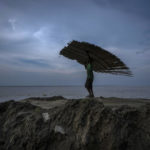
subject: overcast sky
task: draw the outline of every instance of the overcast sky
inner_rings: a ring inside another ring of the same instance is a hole
[[[150,4],[150,0],[0,0],[0,85],[84,85],[86,77],[85,68],[76,62],[63,57],[64,56],[59,56],[59,52],[70,40],[86,41],[95,44],[104,48],[116,55],[124,61],[134,74],[134,77],[128,77],[111,75],[107,74],[95,73],[94,85],[136,85],[141,86],[150,85]]]

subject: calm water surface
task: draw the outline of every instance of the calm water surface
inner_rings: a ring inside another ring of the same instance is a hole
[[[65,97],[68,98],[82,98],[86,96],[88,94],[84,87],[80,86],[39,86],[40,87],[34,86],[20,86],[12,87],[0,87],[0,102],[10,100],[12,99],[17,100],[23,99],[29,97],[36,97],[40,96],[40,97],[44,96],[47,97],[52,96],[56,96],[60,95]],[[112,97],[131,98],[150,98],[150,87],[134,87],[116,86],[95,86],[94,89],[95,96],[97,97],[101,96],[106,97]]]

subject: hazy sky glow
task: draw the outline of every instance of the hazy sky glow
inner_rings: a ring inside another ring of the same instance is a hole
[[[123,60],[131,69],[134,75],[132,78],[121,76],[117,76],[105,74],[95,73],[95,78],[94,85],[150,85],[150,10],[149,8],[150,4],[149,0],[82,0],[54,0],[56,1],[48,0],[0,0],[0,85],[84,85],[86,74],[84,67],[79,64],[75,61],[72,61],[59,55],[59,51],[71,40],[86,41],[100,46],[115,54]]]

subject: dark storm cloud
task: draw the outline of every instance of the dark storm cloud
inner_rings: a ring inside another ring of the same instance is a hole
[[[109,7],[120,10],[121,11],[125,11],[126,13],[130,13],[146,19],[149,19],[150,17],[150,10],[149,12],[150,1],[148,0],[143,0],[145,1],[139,0],[125,0],[127,1],[121,0],[92,0],[101,6],[105,7]]]
[[[22,63],[24,63],[28,65],[31,65],[40,67],[44,67],[49,68],[50,66],[45,60],[41,60],[37,59],[37,60],[30,59],[26,59],[18,58],[18,61]]]
[[[120,13],[124,13],[128,17],[130,22],[134,21],[133,22],[136,29],[137,25],[139,25],[139,29],[134,31],[137,33],[131,32],[127,32],[128,36],[129,34],[129,39],[131,35],[132,37],[132,38],[128,40],[127,41],[128,43],[130,40],[133,44],[135,40],[138,47],[141,48],[140,52],[143,53],[149,50],[150,48],[150,11],[149,12],[150,1],[148,0],[140,1],[142,0],[134,0],[128,1],[130,0],[125,1],[121,0],[93,0],[99,7],[108,8],[110,9],[119,11]],[[142,29],[142,33],[141,35],[139,34],[141,29]],[[140,35],[139,39],[138,41],[138,35],[139,37]],[[130,44],[125,43],[128,45]],[[139,46],[143,45],[142,46],[142,47]],[[136,49],[135,45],[134,46]],[[126,28],[125,30],[127,30]],[[136,36],[133,36],[134,35]]]
[[[7,84],[8,74],[13,73],[14,82],[10,81],[10,85],[12,83],[24,84],[24,77],[26,73],[32,85],[33,84],[39,84],[34,81],[31,75],[35,72],[40,74],[39,79],[43,77],[45,83],[49,75],[54,74],[49,78],[52,78],[52,83],[58,84],[64,80],[63,84],[71,84],[80,83],[83,78],[85,72],[83,66],[81,66],[74,61],[71,61],[59,56],[59,51],[71,40],[87,41],[98,45],[104,47],[118,56],[130,67],[135,75],[132,79],[133,83],[128,79],[124,77],[120,78],[115,78],[111,75],[105,80],[105,75],[100,78],[105,82],[107,81],[111,84],[125,84],[123,83],[132,84],[141,84],[142,81],[137,81],[142,79],[145,85],[145,79],[149,80],[150,73],[148,72],[150,64],[150,58],[149,60],[150,52],[149,50],[150,46],[150,21],[149,0],[142,0],[122,1],[118,0],[78,0],[74,1],[68,0],[57,0],[53,1],[49,0],[0,0],[0,68],[3,73],[3,77],[0,78],[0,84]],[[96,74],[96,83],[102,83],[99,79],[99,74]],[[70,76],[74,77],[74,80],[66,81]],[[19,75],[20,79],[17,83],[17,77]],[[33,72],[30,76],[29,72]],[[1,82],[5,79],[5,83]],[[141,77],[138,77],[139,73]]]

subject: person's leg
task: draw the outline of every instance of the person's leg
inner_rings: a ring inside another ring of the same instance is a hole
[[[89,85],[89,80],[87,79],[85,84],[85,88],[86,88],[89,94],[87,97],[90,97],[91,95],[91,91]]]
[[[87,90],[89,94],[88,96],[90,97],[91,96],[91,92],[90,88],[87,88]]]
[[[91,97],[94,97],[93,88],[93,80],[91,80],[90,87],[90,93]]]
[[[90,91],[92,97],[94,97],[93,88],[91,88]]]

